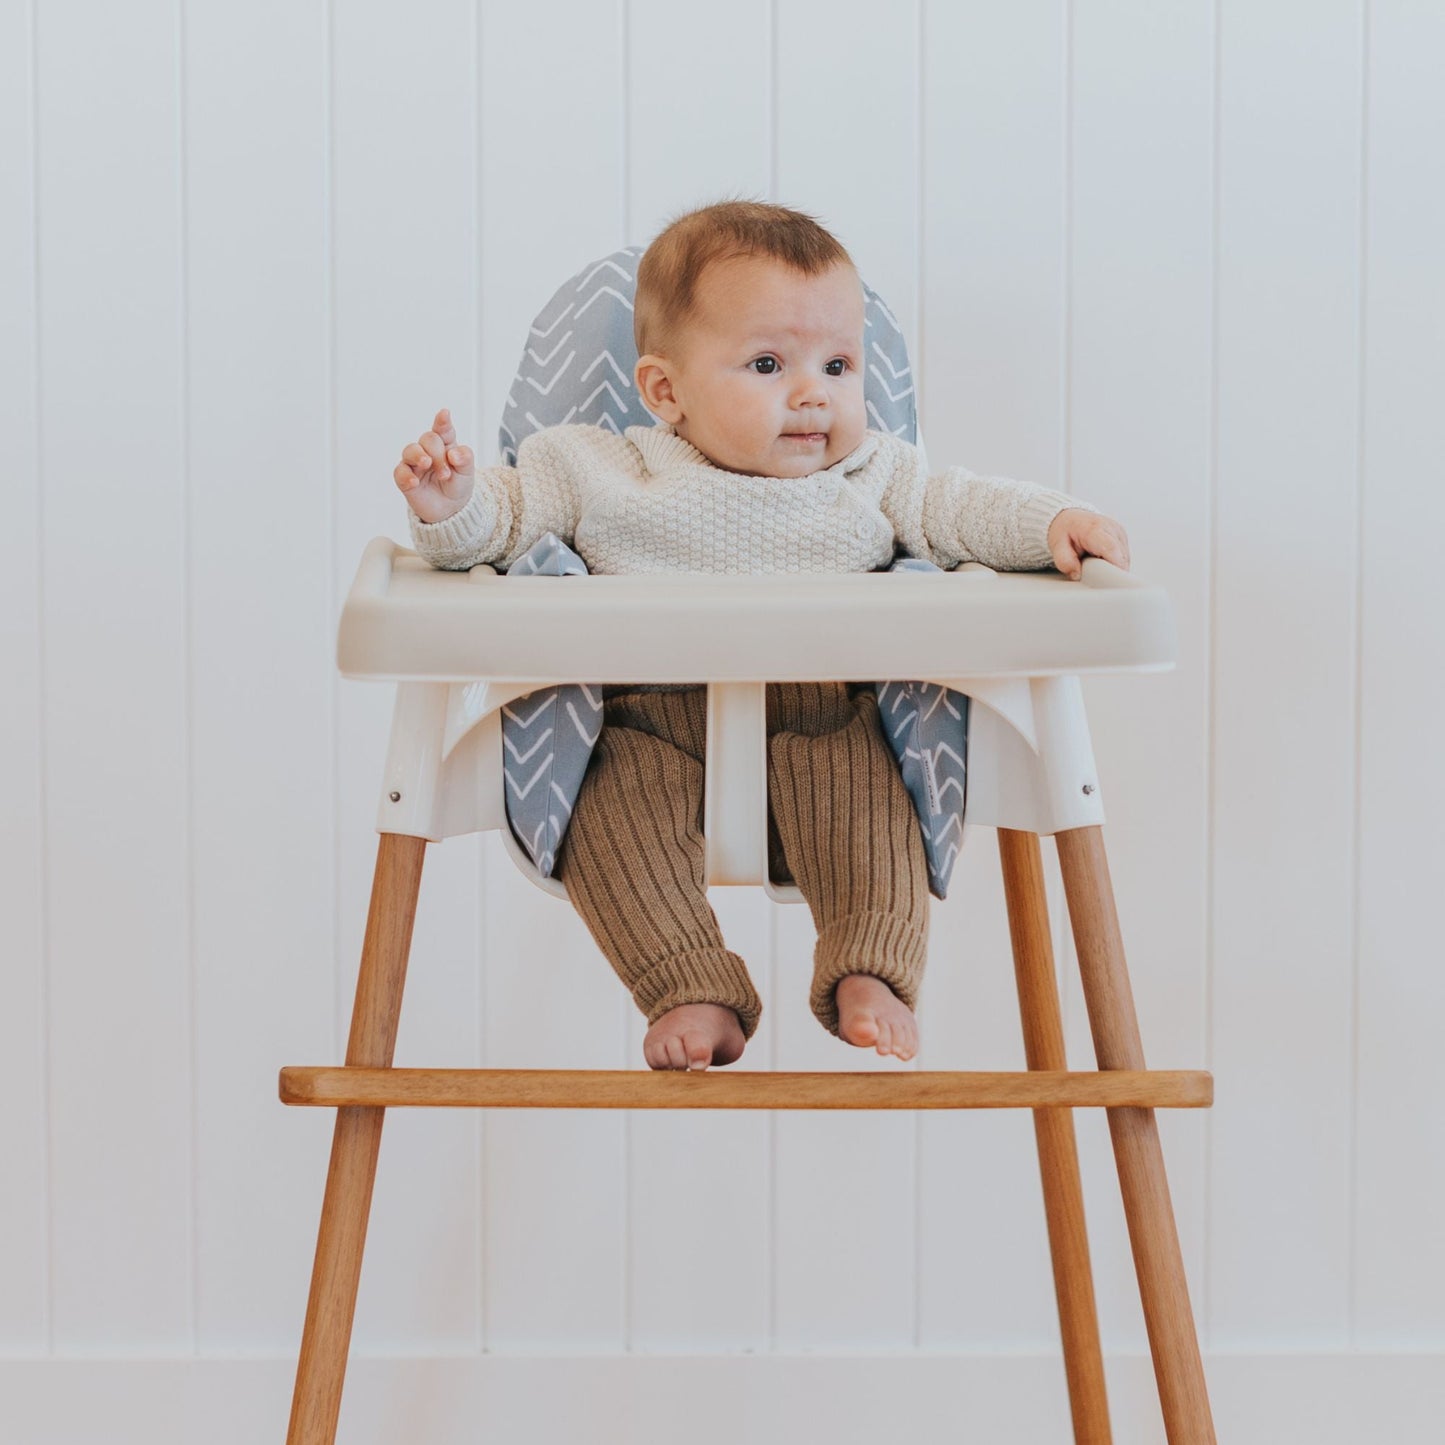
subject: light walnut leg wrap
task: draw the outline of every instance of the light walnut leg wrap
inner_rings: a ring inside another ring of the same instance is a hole
[[[1216,1441],[1154,1111],[1140,1108],[1118,1108],[1107,1111],[1122,1195],[1169,1445],[1213,1445]],[[1097,826],[1060,832],[1056,839],[1099,1068],[1144,1070],[1145,1064],[1101,832]]]
[[[1033,1113],[1075,1441],[1077,1445],[1110,1445],[1112,1438],[1072,1111],[1065,1109],[1035,1109]],[[1027,1064],[1030,1069],[1065,1070],[1067,1065],[1038,835],[999,828],[998,836],[1019,994]]]
[[[338,1110],[286,1445],[334,1445],[384,1115],[383,1108],[345,1107]],[[383,833],[380,840],[345,1064],[388,1068],[392,1062],[426,840]]]

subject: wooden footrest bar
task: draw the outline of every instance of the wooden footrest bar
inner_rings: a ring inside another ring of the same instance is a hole
[[[441,1106],[462,1107],[772,1109],[921,1109],[1081,1107],[1209,1107],[1213,1100],[1213,1076],[1204,1071],[863,1072],[704,1071],[285,1067],[280,1072],[280,1100],[290,1105],[387,1107]]]

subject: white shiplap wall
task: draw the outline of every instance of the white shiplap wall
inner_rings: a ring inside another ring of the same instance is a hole
[[[280,1438],[324,1172],[330,1119],[275,1102],[276,1067],[339,1057],[362,931],[389,696],[335,680],[330,650],[339,601],[366,538],[406,531],[389,475],[396,451],[445,403],[486,453],[529,320],[562,277],[694,203],[741,191],[811,209],[838,232],[913,339],[931,457],[1065,485],[1127,521],[1139,572],[1168,583],[1178,612],[1181,664],[1167,677],[1091,682],[1092,730],[1109,791],[1111,856],[1150,1061],[1215,1070],[1216,1109],[1164,1118],[1165,1149],[1223,1439],[1305,1439],[1285,1355],[1310,1357],[1311,1440],[1427,1440],[1445,1391],[1445,1155],[1436,1051],[1445,1016],[1436,898],[1445,868],[1442,605],[1445,186],[1445,17],[1424,0],[956,3],[798,0],[252,5],[35,0],[0,9],[0,429],[11,447],[0,540],[3,990],[0,1078],[0,1441],[115,1439],[182,1440]],[[580,1355],[779,1357],[747,1439],[770,1440],[792,1397],[869,1380],[874,1394],[830,1428],[842,1440],[950,1412],[979,1439],[1062,1439],[1065,1414],[1031,1128],[1022,1116],[673,1116],[395,1114],[388,1123],[355,1338],[360,1354],[436,1356],[438,1374],[359,1373],[349,1428],[454,1439],[470,1403],[527,1397],[506,1358],[553,1356],[545,1390],[578,1403],[587,1439],[660,1440],[665,1419],[620,1408],[633,1391],[690,1391],[704,1376],[586,1368]],[[525,885],[490,838],[431,850],[397,1060],[608,1067],[640,1064],[641,1022],[570,910]],[[1022,1065],[992,837],[977,831],[936,929],[923,1015],[926,1068]],[[818,1030],[803,1004],[812,935],[805,912],[727,890],[717,907],[768,1003],[751,1055],[758,1067],[868,1067]],[[1103,1119],[1077,1117],[1120,1440],[1158,1440],[1140,1317]],[[949,1359],[901,1386],[860,1362],[828,1378],[796,1354]],[[1064,928],[1057,929],[1072,1058],[1091,1056]],[[505,1439],[558,1439],[566,1411],[517,1405]],[[1027,1379],[985,1365],[999,1351],[1028,1357]],[[1007,1412],[1023,1381],[1041,1423]]]

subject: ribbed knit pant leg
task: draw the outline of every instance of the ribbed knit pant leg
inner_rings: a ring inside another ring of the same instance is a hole
[[[687,692],[623,694],[604,701],[604,725],[577,797],[555,870],[590,932],[650,1024],[667,1011],[684,1003],[714,1003],[736,1010],[745,1039],[755,1033],[762,1005],[741,957],[726,948],[705,891],[702,816],[706,691],[698,688]]]
[[[926,860],[916,815],[880,725],[876,697],[858,685],[826,684],[771,684],[767,691],[770,805],[789,870],[809,905],[818,933],[809,1003],[822,1025],[837,1034],[836,984],[847,974],[869,974],[884,980],[910,1009],[915,1006],[926,957],[929,910]]]

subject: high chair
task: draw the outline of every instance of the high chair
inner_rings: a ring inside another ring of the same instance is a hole
[[[1172,618],[1164,592],[1093,558],[1077,583],[1051,573],[997,573],[975,565],[929,576],[600,576],[572,582],[436,570],[384,537],[367,546],[342,615],[338,657],[343,675],[399,684],[380,804],[380,841],[344,1067],[282,1069],[282,1101],[338,1110],[287,1445],[333,1445],[385,1109],[400,1106],[765,1109],[1031,1108],[1034,1118],[1075,1442],[1104,1445],[1111,1437],[1071,1109],[1106,1108],[1167,1437],[1172,1445],[1209,1445],[1215,1438],[1154,1111],[1212,1103],[1208,1072],[1146,1070],[1103,843],[1103,806],[1078,678],[1087,673],[1160,671],[1174,662]],[[704,832],[710,885],[760,885],[784,901],[798,895],[768,879],[764,686],[769,682],[913,678],[945,684],[970,698],[967,821],[997,828],[1028,1069],[1024,1072],[701,1072],[393,1068],[392,1059],[426,842],[492,828],[533,881],[565,897],[561,884],[539,877],[509,828],[503,787],[501,707],[552,683],[695,682],[709,683]],[[565,352],[572,390],[530,382],[556,411],[539,416],[520,376],[509,402],[502,449],[520,421],[597,420],[616,429],[648,419],[617,377],[630,374],[630,293],[633,248],[572,277],[532,329],[550,360]],[[1067,1070],[1039,841],[1054,834],[1099,1070]],[[870,425],[896,421],[900,367],[870,382]],[[626,322],[600,338],[584,329],[594,302]],[[870,292],[870,344],[892,322]],[[596,377],[604,355],[614,376],[604,399]]]

